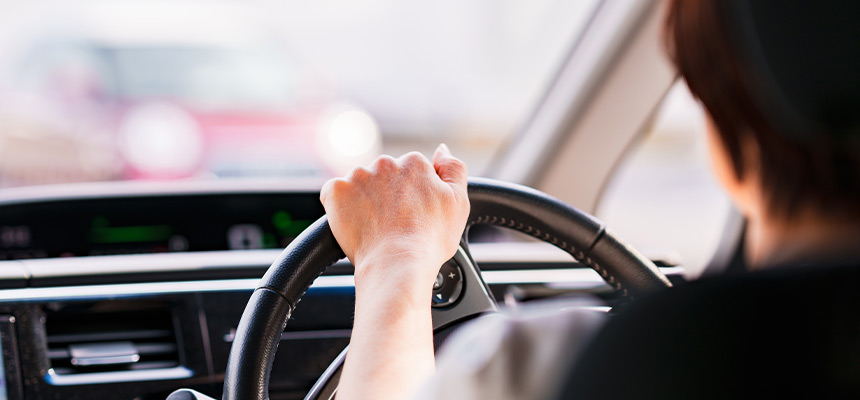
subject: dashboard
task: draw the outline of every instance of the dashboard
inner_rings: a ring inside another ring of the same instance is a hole
[[[238,321],[258,280],[288,243],[323,213],[315,186],[299,187],[276,183],[209,183],[84,185],[32,190],[7,190],[0,201],[0,399],[162,399],[179,387],[191,388],[214,397],[220,397],[226,363]],[[355,292],[351,265],[344,260],[329,268],[308,291],[283,332],[271,375],[271,399],[300,399],[349,341]],[[511,302],[562,295],[597,295],[612,304],[614,295],[596,273],[548,245],[530,242],[496,243],[494,234],[473,239],[470,249],[496,299]],[[662,264],[663,271],[674,281],[684,280],[681,268]]]
[[[289,198],[273,193],[258,193],[251,195],[220,193],[198,194],[175,197],[151,196],[131,196],[119,201],[112,199],[66,199],[23,204],[10,204],[0,209],[0,260],[178,252],[263,249],[283,248],[316,219],[325,214],[316,193],[292,193]]]

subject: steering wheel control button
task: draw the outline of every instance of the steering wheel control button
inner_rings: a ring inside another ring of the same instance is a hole
[[[432,304],[433,308],[442,308],[447,307],[453,304],[460,298],[463,291],[463,275],[462,270],[458,263],[452,259],[445,263],[441,268],[433,287]]]
[[[438,290],[443,286],[444,282],[444,278],[443,273],[439,272],[434,283],[433,288],[434,291]]]

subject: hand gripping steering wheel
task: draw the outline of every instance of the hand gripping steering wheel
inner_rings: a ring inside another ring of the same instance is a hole
[[[607,283],[623,296],[632,299],[648,292],[671,286],[668,280],[653,263],[615,237],[595,218],[534,189],[491,180],[472,178],[468,185],[471,211],[466,230],[475,224],[491,224],[520,231],[557,246],[599,273]],[[330,229],[326,217],[322,217],[296,238],[270,267],[253,293],[242,315],[230,353],[225,378],[223,396],[224,400],[267,399],[270,372],[281,334],[291,313],[313,282],[326,268],[345,257]],[[465,233],[455,257],[445,265],[434,287],[433,325],[435,330],[450,326],[478,314],[494,309],[495,303],[470,255]],[[346,349],[326,371],[305,399],[327,399],[333,398]]]

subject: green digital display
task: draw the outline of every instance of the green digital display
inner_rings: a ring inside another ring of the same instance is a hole
[[[294,219],[290,213],[286,211],[276,211],[272,217],[272,221],[273,225],[281,236],[288,237],[296,237],[309,226],[312,224],[313,220],[299,219]]]
[[[150,242],[167,241],[173,234],[173,228],[168,225],[147,225],[125,226],[110,226],[109,221],[103,217],[95,217],[92,222],[91,226],[90,237],[91,242],[103,244],[106,243],[129,243]]]

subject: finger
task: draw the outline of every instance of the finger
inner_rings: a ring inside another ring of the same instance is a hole
[[[358,183],[364,182],[368,180],[371,175],[371,171],[366,168],[359,166],[354,168],[347,176],[347,180]]]
[[[452,156],[452,155],[449,148],[448,147],[445,143],[440,143],[437,147],[434,152],[433,160],[435,164],[435,161],[439,158],[445,156]]]
[[[370,168],[372,172],[377,173],[388,173],[395,170],[397,166],[397,160],[392,157],[388,155],[381,155],[373,162]]]
[[[459,159],[453,156],[447,146],[444,143],[439,145],[434,154],[433,161],[434,169],[441,179],[447,183],[465,186],[467,179],[467,168],[465,163]]]
[[[430,173],[432,164],[423,154],[415,151],[405,154],[397,159],[398,164],[402,167],[411,172]]]
[[[343,178],[334,178],[327,181],[322,187],[320,191],[320,202],[325,206],[332,194],[334,185],[338,183],[338,181],[343,181]]]

